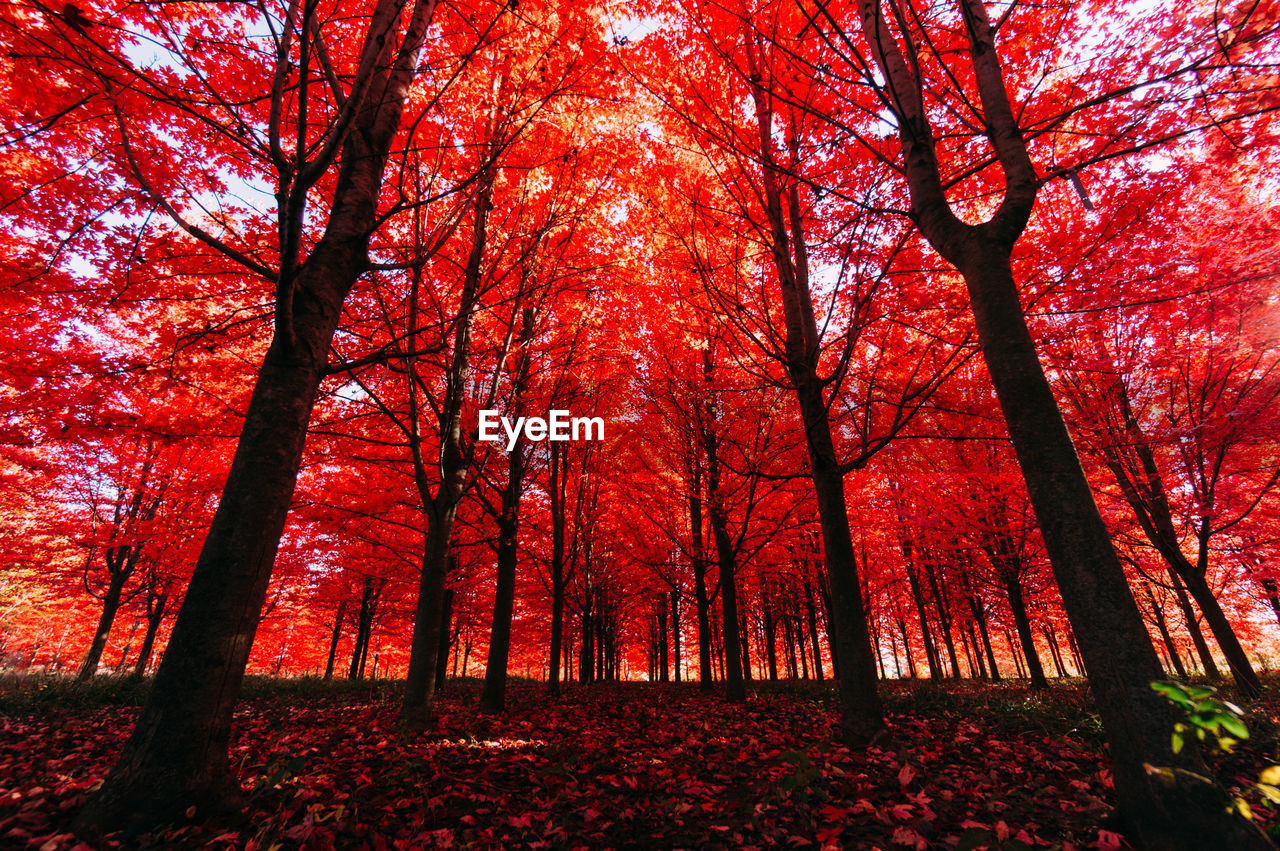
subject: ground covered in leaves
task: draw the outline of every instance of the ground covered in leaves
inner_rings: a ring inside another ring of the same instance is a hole
[[[1111,822],[1112,786],[1100,749],[1100,732],[1081,684],[1058,683],[1046,694],[1033,694],[1021,685],[889,683],[884,690],[894,744],[857,753],[833,744],[836,704],[831,689],[795,686],[760,689],[745,705],[727,705],[693,686],[630,684],[571,688],[561,700],[549,700],[540,684],[513,685],[508,714],[491,718],[475,713],[476,684],[452,681],[440,700],[438,728],[430,735],[399,736],[394,728],[398,694],[395,685],[252,680],[236,717],[234,755],[252,806],[243,824],[190,824],[108,842],[104,848],[419,848],[423,847],[644,848],[1118,848],[1123,842]],[[145,684],[115,681],[83,687],[35,678],[0,686],[0,847],[54,850],[78,847],[64,826],[110,765],[128,731]],[[1274,685],[1246,719],[1256,731],[1249,743],[1215,765],[1221,777],[1243,790],[1275,756],[1277,702]],[[1246,792],[1261,820],[1272,813]]]

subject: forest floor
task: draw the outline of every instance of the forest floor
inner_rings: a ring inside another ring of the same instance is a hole
[[[592,848],[1118,848],[1126,846],[1111,820],[1113,789],[1101,751],[1100,729],[1082,682],[1058,682],[1041,694],[1021,684],[887,682],[883,687],[894,743],[858,753],[833,745],[837,703],[831,686],[803,683],[760,686],[744,705],[728,705],[690,685],[625,684],[569,688],[561,700],[549,700],[540,684],[513,683],[506,715],[491,717],[476,714],[477,682],[451,681],[441,696],[437,729],[430,735],[400,737],[394,730],[399,684],[250,679],[236,717],[232,753],[252,805],[241,825],[193,824],[139,836],[116,836],[101,848],[377,849],[473,847]],[[102,678],[86,686],[35,677],[0,682],[0,848],[87,849],[63,831],[70,817],[107,770],[134,720],[146,683]],[[1229,757],[1217,756],[1214,768],[1265,824],[1275,815],[1248,787],[1276,757],[1280,715],[1280,680],[1273,679],[1245,718],[1254,734]]]

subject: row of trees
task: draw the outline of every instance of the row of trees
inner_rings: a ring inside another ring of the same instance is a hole
[[[1277,500],[1274,211],[1253,179],[1270,163],[1274,10],[1259,2],[1172,9],[1161,19],[1140,5],[859,2],[654,5],[629,18],[607,5],[380,0],[372,9],[297,0],[274,6],[7,8],[6,200],[6,314],[23,330],[4,345],[6,553],[5,618],[27,624],[49,595],[78,599],[84,677],[98,669],[120,610],[147,622],[143,671],[168,612],[177,611],[151,697],[116,767],[79,819],[86,831],[235,808],[240,794],[226,758],[232,712],[246,667],[337,674],[405,677],[402,726],[426,728],[445,672],[483,670],[482,710],[502,711],[508,672],[544,672],[554,693],[565,679],[717,677],[735,702],[752,676],[837,677],[845,742],[864,747],[886,736],[876,679],[885,675],[984,676],[1087,673],[1109,738],[1122,808],[1140,837],[1177,844],[1234,832],[1242,848],[1266,840],[1213,805],[1217,791],[1186,774],[1149,775],[1146,764],[1200,769],[1195,749],[1170,753],[1171,710],[1147,685],[1169,668],[1216,670],[1215,649],[1245,696],[1261,687],[1247,652],[1266,595],[1280,612],[1270,561]],[[478,441],[479,410],[519,418],[563,409],[607,420],[604,442]]]

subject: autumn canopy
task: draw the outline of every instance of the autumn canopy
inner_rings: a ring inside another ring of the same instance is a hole
[[[588,0],[301,0],[13,3],[0,8],[0,312],[0,667],[14,693],[108,680],[142,685],[100,765],[82,766],[45,834],[0,812],[0,835],[109,841],[178,825],[218,825],[265,806],[241,753],[245,676],[390,684],[372,724],[409,749],[455,735],[460,712],[551,748],[519,697],[568,702],[607,737],[610,694],[629,702],[615,723],[638,738],[707,707],[790,766],[778,794],[808,815],[778,834],[717,835],[716,841],[929,845],[968,830],[967,848],[1067,844],[1070,836],[956,814],[955,829],[834,788],[811,760],[830,758],[907,793],[928,759],[903,755],[933,738],[971,735],[913,716],[923,695],[972,679],[981,696],[1025,680],[1028,699],[1078,685],[1112,819],[1105,835],[1145,847],[1272,847],[1217,759],[1216,740],[1245,722],[1265,731],[1280,612],[1280,10],[1275,0],[829,0]],[[407,843],[715,844],[672,825],[604,831],[594,802],[577,828],[511,815],[522,839],[435,821],[402,836]],[[1214,698],[1152,682],[1196,680],[1232,696],[1195,734],[1179,702]],[[327,841],[377,847],[368,826]],[[856,825],[889,812],[882,841]],[[787,703],[775,681],[813,681]]]

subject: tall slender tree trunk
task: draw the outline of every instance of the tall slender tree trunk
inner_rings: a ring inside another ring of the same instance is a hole
[[[583,683],[591,683],[595,681],[595,651],[594,647],[595,635],[591,605],[591,595],[588,591],[585,606],[580,618],[580,632],[581,636],[579,668],[579,681]]]
[[[1042,625],[1042,633],[1046,640],[1058,677],[1065,678],[1068,676],[1064,666],[1054,632],[1051,624],[1047,622]]]
[[[671,615],[671,627],[674,679],[676,683],[682,682],[682,663],[681,636],[680,632],[681,626],[679,604],[680,594],[678,590],[674,589],[670,593]]]
[[[812,587],[807,573],[803,581],[803,586],[805,597],[807,619],[810,638],[811,638],[815,677],[819,681],[824,681],[824,673],[821,658],[821,651],[819,642],[815,602]],[[880,654],[876,653],[877,660]]]
[[[451,639],[451,622],[453,615],[453,602],[456,595],[453,589],[445,589],[442,606],[441,623],[435,679],[435,688],[437,692],[442,689],[446,680]]]
[[[713,675],[712,668],[711,634],[708,593],[706,583],[706,563],[703,544],[701,466],[695,462],[692,466],[691,484],[689,498],[689,509],[691,532],[691,558],[695,582],[695,595],[699,648],[699,681],[701,690],[708,691],[712,688]]]
[[[1184,581],[1204,616],[1228,664],[1238,688],[1247,696],[1256,698],[1261,692],[1260,682],[1231,625],[1206,580],[1211,526],[1207,519],[1201,520],[1197,529],[1198,553],[1194,564],[1184,555],[1167,494],[1152,447],[1133,409],[1124,382],[1117,376],[1110,389],[1119,407],[1123,425],[1123,438],[1137,463],[1127,464],[1119,446],[1109,445],[1103,449],[1106,462],[1146,535],[1174,573]],[[1218,672],[1207,649],[1202,655],[1207,671]],[[1099,339],[1096,346],[1107,356]]]
[[[335,617],[331,633],[331,637],[324,677],[327,680],[332,679],[336,656],[347,605],[348,599],[344,596],[340,601]]]
[[[785,367],[798,402],[808,452],[832,596],[832,617],[836,627],[835,661],[839,674],[841,705],[840,733],[845,744],[863,748],[887,736],[877,683],[876,671],[849,523],[844,474],[833,440],[828,408],[823,395],[824,384],[818,374],[821,349],[810,289],[808,260],[798,186],[793,184],[784,196],[783,175],[775,161],[773,94],[762,86],[752,50],[747,53],[752,64],[752,88],[762,168],[763,196],[770,237],[770,248],[780,287],[785,327]]]
[[[1194,570],[1184,577],[1188,589],[1200,610],[1227,662],[1237,686],[1244,695],[1252,698],[1261,694],[1261,683],[1221,606],[1205,578],[1204,572]]]
[[[92,642],[79,667],[76,679],[80,681],[88,680],[96,673],[121,601],[124,584],[128,577],[123,571],[113,570],[107,590],[103,597],[103,609]]]
[[[984,605],[972,588],[968,576],[962,573],[961,577],[962,585],[966,595],[974,621],[978,627],[983,649],[986,655],[990,671],[990,677],[993,682],[999,681],[1001,677],[994,655]]]
[[[669,665],[670,661],[668,635],[668,618],[666,593],[662,593],[658,599],[656,609],[658,651],[656,661],[659,682],[670,682],[670,677]]]
[[[721,608],[722,645],[724,656],[726,699],[731,702],[739,702],[745,700],[742,641],[739,631],[736,584],[736,561],[733,544],[728,531],[726,518],[720,503],[718,460],[712,447],[709,451],[708,475],[709,517],[717,552],[718,579]]]
[[[154,596],[148,603],[147,628],[134,670],[134,675],[140,677],[145,674],[163,618],[167,611],[167,605],[170,595],[162,593]]]
[[[951,676],[956,679],[960,678],[960,671],[954,641],[951,630],[952,622],[950,606],[945,591],[945,587],[939,583],[931,557],[926,557],[923,561],[924,568],[929,581],[930,588],[938,615],[939,630],[948,653],[951,667]]]
[[[1025,602],[1022,588],[1016,573],[1012,571],[1006,571],[1005,582],[1006,592],[1016,627],[1023,655],[1028,669],[1032,687],[1038,689],[1047,688],[1047,680],[1035,646],[1030,621]]]
[[[926,661],[929,667],[931,680],[938,681],[943,678],[942,666],[932,637],[927,615],[927,609],[916,571],[912,565],[912,548],[909,540],[903,539],[901,543],[904,556],[904,568],[907,574],[920,626],[922,642],[926,656]]]
[[[406,387],[409,397],[410,450],[415,483],[427,522],[406,685],[397,724],[406,729],[423,729],[430,725],[434,705],[436,660],[453,525],[465,485],[470,459],[464,455],[462,436],[462,413],[468,375],[473,321],[483,267],[489,215],[491,211],[495,168],[492,155],[482,168],[473,206],[471,249],[464,272],[463,285],[453,333],[452,351],[440,421],[440,441],[437,462],[440,478],[433,491],[428,476],[419,421],[418,387],[414,361],[406,365]],[[411,324],[416,338],[418,327],[417,291],[420,284],[420,270],[415,270],[411,298]]]
[[[498,525],[497,572],[493,617],[485,678],[479,702],[480,711],[493,714],[503,712],[505,705],[505,693],[511,642],[511,630],[514,611],[515,582],[518,552],[519,509],[524,473],[523,446],[517,444],[509,457],[508,483],[504,493],[502,510]]]
[[[1177,677],[1182,681],[1186,681],[1188,675],[1168,628],[1168,624],[1163,609],[1156,600],[1150,585],[1144,584],[1145,593],[1168,657]]]
[[[909,675],[912,680],[917,679],[918,675],[916,665],[911,650],[905,620],[899,615],[895,619],[898,626],[904,650],[904,654],[907,662]]]
[[[565,550],[567,487],[567,472],[564,468],[566,451],[563,443],[551,443],[550,447],[549,472],[550,500],[552,527],[552,549],[550,567],[552,599],[552,613],[549,656],[548,692],[554,697],[560,695],[560,664],[562,655],[568,660],[568,654],[562,652],[565,601],[566,597],[565,566]]]
[[[1184,584],[1173,567],[1169,565],[1167,572],[1187,631],[1197,652],[1204,673],[1210,679],[1216,681],[1221,679],[1221,673],[1200,627],[1199,622]]]
[[[762,589],[761,595],[764,637],[765,653],[769,679],[775,683],[778,679],[778,671],[776,646],[777,636],[777,627],[767,587]]]
[[[973,652],[977,665],[979,674],[983,679],[987,679],[988,675],[983,656],[983,647],[973,629],[973,625],[969,624],[966,629],[968,637],[968,643],[972,646]],[[991,677],[994,681],[995,676]]]

